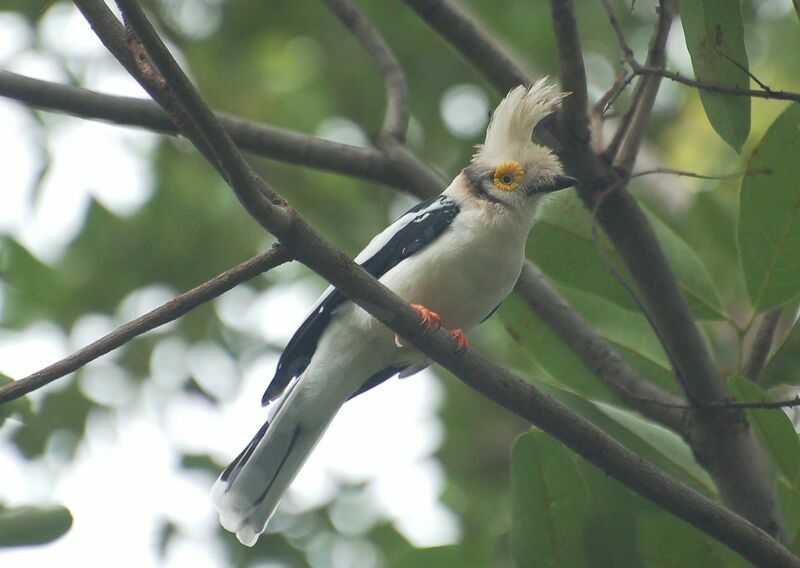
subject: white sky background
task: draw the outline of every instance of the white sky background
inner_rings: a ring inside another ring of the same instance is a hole
[[[32,463],[23,459],[8,440],[12,421],[0,431],[0,500],[9,504],[60,503],[72,510],[75,524],[65,537],[47,546],[0,551],[0,564],[14,567],[68,565],[154,566],[160,563],[156,550],[159,522],[166,517],[180,528],[166,554],[165,566],[225,566],[225,553],[213,537],[218,522],[208,494],[213,478],[180,468],[178,451],[210,454],[223,461],[232,459],[260,426],[265,413],[258,403],[276,362],[270,356],[240,366],[212,343],[189,345],[165,335],[152,355],[151,379],[140,391],[112,355],[90,366],[79,384],[88,396],[108,408],[93,414],[73,462],[64,462],[54,450]],[[458,541],[458,519],[438,501],[445,477],[433,455],[442,443],[442,428],[436,413],[442,392],[434,375],[424,372],[408,380],[389,383],[346,405],[298,478],[282,507],[295,513],[324,505],[335,498],[340,483],[367,483],[372,503],[351,503],[342,498],[332,510],[332,521],[348,536],[319,535],[308,558],[316,565],[347,565],[358,551],[362,558],[379,557],[359,535],[381,519],[389,519],[414,544],[425,547]],[[143,205],[151,193],[152,176],[146,160],[157,138],[147,133],[54,114],[43,114],[49,130],[45,133],[17,103],[0,98],[0,188],[0,233],[11,235],[45,262],[55,261],[80,230],[91,198],[125,217]],[[32,48],[33,33],[22,19],[0,11],[0,68],[39,78],[65,82],[67,77],[51,53],[56,53],[87,86],[108,93],[143,96],[140,89],[106,54],[74,7],[57,4],[50,8],[41,25],[42,51]],[[39,322],[23,330],[0,330],[0,371],[17,379],[51,362],[167,299],[174,292],[155,285],[132,293],[113,315],[87,314],[67,334],[52,324]],[[248,288],[237,289],[217,302],[217,311],[225,324],[273,342],[285,342],[315,299],[302,285],[283,285],[259,295]],[[188,367],[205,388],[226,400],[220,407],[181,392],[175,378]],[[477,116],[485,117],[485,95],[463,90],[450,94],[457,104],[481,110]],[[32,192],[43,161],[38,144],[43,139],[52,161],[37,196]],[[214,27],[188,9],[175,12],[174,17],[191,16],[187,24],[197,34]],[[277,515],[274,525],[285,526],[289,517]],[[235,377],[245,377],[236,393]],[[461,125],[462,134],[476,125]],[[324,128],[333,137],[336,129]]]

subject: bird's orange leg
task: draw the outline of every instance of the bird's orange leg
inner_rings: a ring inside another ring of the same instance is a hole
[[[427,332],[434,324],[438,326],[440,325],[440,318],[439,314],[420,304],[410,304],[410,307],[417,311],[421,317],[421,322],[420,324],[424,329],[423,333]],[[399,347],[405,347],[399,335],[395,333],[395,344]]]

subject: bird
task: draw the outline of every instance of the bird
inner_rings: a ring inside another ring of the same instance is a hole
[[[471,160],[440,195],[418,203],[370,241],[355,261],[420,313],[422,326],[442,326],[450,330],[460,351],[469,347],[466,333],[490,317],[513,288],[524,266],[526,241],[544,201],[554,192],[578,185],[576,178],[565,175],[561,162],[551,150],[532,141],[533,129],[546,117],[552,114],[566,95],[545,77],[530,86],[520,85],[510,90],[491,115],[483,144],[478,146]],[[332,286],[325,291],[285,347],[261,403],[267,407],[265,424],[218,478],[211,491],[223,528],[234,533],[242,544],[253,547],[275,511],[280,500],[337,413],[347,401],[394,376],[407,377],[427,367],[431,361]]]

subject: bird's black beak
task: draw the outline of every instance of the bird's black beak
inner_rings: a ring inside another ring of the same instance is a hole
[[[530,195],[537,194],[550,193],[564,189],[580,185],[580,181],[575,178],[564,175],[560,175],[554,177],[551,181],[544,183],[532,186],[529,188],[527,193]]]

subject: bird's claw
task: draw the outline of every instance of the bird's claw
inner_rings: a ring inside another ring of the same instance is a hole
[[[410,304],[410,307],[417,311],[421,317],[420,325],[423,329],[423,335],[429,331],[434,324],[438,327],[441,326],[439,314],[420,304]],[[395,343],[398,348],[401,348],[405,346],[399,334],[395,334]]]
[[[456,350],[454,355],[460,355],[466,352],[469,344],[468,338],[465,334],[462,329],[458,328],[453,330],[449,333],[454,337],[456,344]]]
[[[410,307],[417,311],[421,317],[421,321],[420,325],[423,327],[425,332],[426,332],[435,324],[440,327],[440,318],[439,314],[420,304],[410,304]]]

